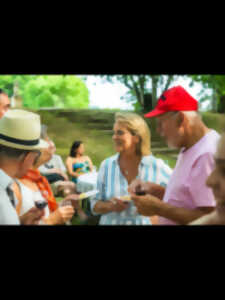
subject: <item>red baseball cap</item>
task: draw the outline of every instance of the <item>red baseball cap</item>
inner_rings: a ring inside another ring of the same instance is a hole
[[[148,118],[155,117],[170,111],[197,111],[198,109],[198,104],[197,100],[192,97],[182,86],[176,86],[174,87],[169,89],[164,92],[163,93],[158,100],[155,109],[144,115],[144,117]]]

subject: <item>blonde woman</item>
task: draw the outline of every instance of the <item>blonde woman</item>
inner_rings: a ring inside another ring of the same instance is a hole
[[[101,215],[99,225],[151,225],[150,218],[139,215],[132,201],[126,203],[119,198],[128,194],[128,185],[135,179],[139,179],[143,181],[149,181],[157,183],[166,187],[173,170],[160,159],[155,158],[151,153],[151,147],[150,142],[151,138],[150,131],[146,122],[142,117],[134,113],[116,113],[112,137],[117,154],[104,160],[101,164],[98,174],[97,185],[99,193],[95,199],[91,198],[91,207],[93,215]]]

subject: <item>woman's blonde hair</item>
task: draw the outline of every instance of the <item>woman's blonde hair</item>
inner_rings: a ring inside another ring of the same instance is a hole
[[[136,152],[138,155],[145,156],[151,154],[151,133],[149,128],[147,124],[143,118],[137,114],[135,113],[127,113],[119,112],[115,114],[115,122],[117,122],[124,125],[130,133],[139,137],[139,143],[137,146]]]

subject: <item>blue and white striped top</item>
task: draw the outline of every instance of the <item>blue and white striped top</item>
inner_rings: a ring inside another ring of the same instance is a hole
[[[104,160],[101,164],[99,169],[97,183],[97,190],[99,190],[98,194],[90,199],[91,208],[93,215],[100,215],[92,210],[98,200],[105,201],[109,200],[113,197],[123,196],[128,194],[128,183],[126,179],[120,170],[119,161],[119,154],[117,154]],[[151,155],[143,156],[143,157],[139,165],[137,179],[144,181],[150,181],[159,184],[166,187],[172,173],[172,169],[160,159],[158,159]],[[99,223],[101,225],[151,225],[150,219],[137,213],[136,208],[131,200],[127,209],[121,212],[111,212],[106,214],[102,214]]]

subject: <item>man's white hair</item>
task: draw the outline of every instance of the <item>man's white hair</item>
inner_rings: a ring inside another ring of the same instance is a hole
[[[198,113],[200,112],[194,111],[183,111],[181,112],[185,114],[185,115],[190,121],[192,123],[197,119],[201,120],[202,119],[200,114]]]

